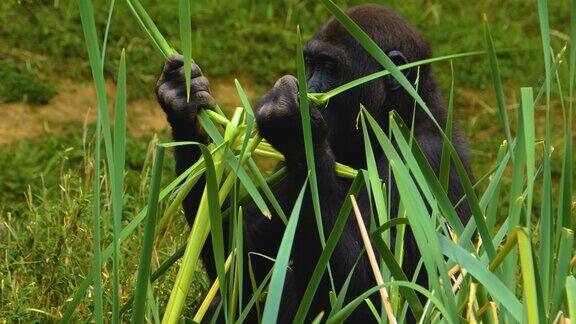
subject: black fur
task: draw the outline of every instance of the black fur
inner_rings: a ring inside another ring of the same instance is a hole
[[[389,76],[360,86],[331,99],[327,108],[310,107],[323,222],[327,236],[330,232],[350,182],[337,177],[334,170],[336,160],[357,169],[366,168],[362,131],[354,126],[361,102],[369,110],[386,132],[388,128],[388,113],[395,109],[407,123],[415,121],[415,138],[438,173],[443,140],[429,118],[414,103],[413,99]],[[256,119],[260,134],[285,156],[288,176],[272,189],[286,213],[290,211],[307,173],[299,110],[297,80],[290,75],[281,78],[256,106]],[[320,28],[304,49],[307,67],[309,92],[324,92],[351,80],[383,69],[333,18]],[[208,138],[194,122],[197,109],[211,106],[214,102],[209,91],[208,82],[196,65],[193,69],[191,103],[186,103],[185,83],[181,56],[172,56],[167,61],[157,87],[158,99],[172,126],[174,141],[192,140],[206,142]],[[396,13],[380,5],[363,5],[349,9],[348,14],[372,37],[397,65],[428,58],[431,54],[427,41]],[[311,200],[309,193],[304,202],[293,248],[291,270],[287,276],[279,322],[291,322],[321,251]],[[245,207],[244,226],[244,257],[251,251],[275,257],[285,227],[278,217],[264,218],[252,204]],[[337,289],[341,286],[363,248],[356,224],[351,217],[331,258],[331,265]],[[446,110],[429,66],[421,66],[419,71],[412,69],[404,72],[412,83],[419,74],[418,91],[440,124],[446,123]],[[347,294],[350,300],[375,285],[367,258],[363,255],[357,266]],[[388,179],[388,161],[381,151],[375,148],[377,163],[381,176],[392,189],[391,215],[397,215],[399,198],[392,179]],[[176,152],[177,172],[181,173],[199,158],[199,150],[192,147],[177,147]],[[330,309],[328,294],[330,288],[325,275],[309,314],[312,318],[321,311]],[[408,234],[405,252],[404,269],[409,276],[413,274],[419,258],[419,253],[412,236]],[[201,184],[185,199],[184,210],[189,223],[193,221],[202,188]],[[252,261],[257,279],[261,281],[273,265],[270,261],[254,256]],[[455,203],[464,195],[455,170],[451,170],[449,197]],[[217,277],[209,239],[201,255],[211,278]],[[455,147],[464,163],[468,165],[466,143],[456,126],[453,135]],[[351,316],[353,321],[372,319],[366,307],[361,307]],[[358,199],[363,216],[368,217],[370,208],[365,194]],[[468,206],[462,203],[457,212],[464,222],[469,218]],[[249,284],[244,284],[246,299],[251,295]],[[426,276],[419,276],[419,283],[426,284]]]

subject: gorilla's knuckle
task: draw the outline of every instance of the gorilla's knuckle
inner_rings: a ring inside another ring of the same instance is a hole
[[[298,87],[298,81],[294,76],[290,75],[285,75],[278,79],[274,86],[274,88],[290,89],[293,90],[297,91]]]
[[[195,106],[200,107],[210,107],[215,105],[215,101],[211,94],[207,91],[199,91],[192,94],[191,95],[191,101],[193,100]]]
[[[178,54],[172,54],[166,59],[164,67],[164,71],[167,72],[173,71],[183,66],[183,59],[182,55]]]
[[[191,77],[194,78],[200,77],[203,76],[201,68],[196,64],[194,62],[191,67]]]
[[[209,89],[209,81],[206,77],[202,76],[199,76],[191,80],[191,84],[190,84],[192,92],[196,92],[203,91],[210,92]]]

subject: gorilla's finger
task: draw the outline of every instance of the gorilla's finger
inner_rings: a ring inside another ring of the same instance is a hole
[[[178,69],[183,66],[183,56],[179,54],[172,54],[166,59],[164,67],[164,72],[167,73],[172,72]]]
[[[214,107],[217,104],[211,94],[207,91],[197,91],[199,92],[191,93],[190,103],[194,106],[195,109],[208,108]]]
[[[290,75],[285,75],[278,79],[275,84],[274,88],[282,89],[282,91],[291,91],[297,93],[298,91],[298,81],[294,76]]]
[[[195,78],[191,80],[190,89],[191,87],[191,93],[203,91],[209,92],[209,82],[207,78],[202,76]]]
[[[203,75],[201,70],[199,66],[197,64],[193,63],[191,66],[191,78],[193,79],[199,77]]]

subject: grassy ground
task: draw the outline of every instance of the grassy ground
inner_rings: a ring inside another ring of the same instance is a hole
[[[91,128],[78,121],[60,126],[58,133],[43,132],[38,138],[11,142],[0,147],[0,303],[0,322],[43,322],[58,316],[64,304],[90,268],[91,250]],[[209,77],[229,78],[233,76],[250,81],[259,94],[282,73],[294,73],[295,24],[301,24],[307,37],[328,17],[327,12],[314,1],[207,1],[193,1],[194,57]],[[89,82],[90,73],[78,15],[74,1],[13,0],[0,2],[0,79],[0,101],[26,100],[31,103],[41,103],[52,99],[55,94],[70,91],[62,79]],[[520,0],[506,1],[465,2],[449,0],[416,2],[400,1],[388,4],[414,23],[428,37],[437,55],[484,49],[481,13],[488,13],[497,48],[537,49],[540,42],[535,4]],[[459,90],[456,103],[458,119],[471,141],[474,169],[479,173],[488,169],[501,139],[493,99],[486,90],[491,87],[487,63],[482,57],[455,62],[456,82]],[[129,92],[132,99],[151,98],[152,86],[163,62],[130,16],[124,3],[117,6],[110,36],[106,71],[110,78],[115,71],[120,50],[126,47],[129,67]],[[153,139],[151,134],[132,139],[128,145],[125,221],[132,219],[146,200],[150,153],[148,143]],[[518,86],[538,86],[542,79],[541,63],[541,51],[510,52],[500,57],[503,77],[507,84],[510,109],[515,109]],[[178,46],[178,36],[176,5],[150,1],[142,1],[173,45]],[[550,13],[554,44],[561,44],[568,27],[568,1],[550,1]],[[180,245],[185,234],[183,220],[178,220],[165,235],[154,256],[157,262],[163,260]],[[138,248],[136,239],[123,244],[123,283],[132,287]],[[208,284],[199,270],[190,301],[197,300]],[[99,27],[104,28],[108,1],[95,1]],[[440,63],[435,69],[444,88],[449,84],[449,65]],[[158,287],[159,295],[165,298],[173,279],[173,274],[165,277]],[[173,163],[165,167],[165,182],[171,178]],[[104,233],[111,234],[110,218],[105,216]],[[89,306],[83,306],[79,314],[84,319],[90,312]],[[168,132],[160,132],[161,139],[169,139]],[[103,242],[110,243],[110,236],[105,236]],[[353,5],[363,1],[347,1]],[[105,202],[106,213],[110,202]],[[196,307],[191,301],[188,308]]]

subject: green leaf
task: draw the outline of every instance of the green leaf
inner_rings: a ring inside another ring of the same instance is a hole
[[[95,131],[94,158],[93,175],[93,199],[92,203],[93,223],[93,252],[92,273],[94,278],[93,287],[94,310],[95,322],[99,324],[103,323],[103,309],[101,271],[102,258],[101,253],[101,232],[100,228],[101,216],[100,210],[101,206],[101,149],[101,137],[102,137],[100,116],[97,116]]]
[[[491,33],[488,23],[488,19],[485,14],[483,18],[484,26],[484,33],[487,49],[493,85],[496,97],[500,120],[503,129],[505,133],[508,145],[512,144],[512,138],[510,128],[509,119],[507,113],[504,90],[501,78],[500,71]],[[511,146],[509,146],[510,153],[512,151]]]
[[[131,323],[140,323],[144,322],[144,317],[146,305],[146,298],[150,280],[150,273],[155,232],[156,217],[159,200],[159,195],[164,153],[164,147],[158,145],[156,148],[155,159],[152,171],[152,176],[149,195],[145,229],[142,238],[139,264],[134,296],[134,300]]]
[[[325,93],[311,93],[307,95],[309,99],[319,105],[324,104],[333,97],[353,88],[376,79],[381,78],[391,74],[387,69],[382,71],[376,72],[362,77],[337,87]],[[411,62],[397,67],[400,71],[427,64],[460,58],[483,55],[487,53],[483,51],[473,51],[471,52],[459,53]]]
[[[114,172],[112,181],[113,209],[114,252],[113,265],[113,284],[114,296],[119,296],[121,288],[120,285],[120,238],[122,217],[123,205],[124,179],[125,156],[126,146],[126,107],[127,103],[126,99],[127,95],[126,90],[126,74],[125,51],[123,50],[121,55],[118,74],[116,106],[115,113],[113,153],[114,155]],[[113,300],[113,319],[119,318],[120,302],[119,298]]]
[[[368,178],[377,212],[379,224],[385,224],[390,218],[384,197],[385,197],[377,166],[368,131],[364,123],[364,119],[362,119],[362,129],[368,174]],[[384,241],[389,243],[389,235],[385,235]],[[360,109],[363,109],[362,105]]]
[[[210,221],[210,231],[212,242],[213,252],[218,281],[221,283],[225,283],[225,259],[224,250],[225,252],[221,212],[220,208],[221,202],[218,190],[218,180],[219,176],[214,165],[214,161],[208,148],[203,145],[199,145],[203,156],[205,160],[206,170],[206,188],[208,203],[208,213]],[[225,300],[226,296],[226,284],[220,284],[220,291],[222,300]]]
[[[191,25],[190,4],[190,0],[179,0],[179,16],[180,36],[183,55],[184,60],[183,64],[185,76],[186,87],[187,101],[191,100],[190,99],[190,89],[191,75],[192,53],[192,36]]]
[[[350,197],[352,195],[356,196],[364,182],[364,179],[360,171],[351,185],[345,200],[341,207],[325,246],[318,260],[303,296],[294,319],[293,323],[304,323],[305,319],[324,273],[330,258],[335,249],[346,224],[352,209]]]
[[[574,231],[563,227],[561,234],[559,247],[556,264],[556,271],[554,277],[554,287],[552,291],[552,302],[549,314],[552,318],[557,314],[561,306],[565,283],[569,276],[571,267],[570,263],[573,251]]]
[[[311,195],[315,218],[322,248],[326,246],[325,236],[323,227],[319,193],[314,154],[312,131],[311,126],[309,102],[307,96],[307,83],[304,58],[302,46],[302,39],[299,26],[297,28],[297,53],[296,60],[298,81],[300,105],[300,112],[302,127],[307,167],[310,173],[309,176]],[[332,286],[334,287],[329,264],[328,269]]]
[[[149,38],[153,43],[161,55],[165,58],[176,52],[171,48],[154,23],[152,19],[138,0],[126,0],[127,3],[133,14],[142,28],[147,34]],[[76,0],[81,1],[83,0]]]
[[[570,318],[576,318],[576,277],[572,276],[568,276],[566,279],[566,296],[568,308],[568,312],[570,316]]]
[[[443,143],[440,166],[439,178],[442,185],[445,190],[448,190],[450,171],[450,151],[446,142]],[[448,109],[447,113],[445,129],[445,133],[449,141],[452,141],[453,115],[453,111],[454,91],[455,91],[454,84],[454,73],[453,64],[450,60],[451,74],[451,79],[450,94],[448,104]]]
[[[289,218],[288,224],[284,232],[278,251],[269,287],[263,315],[263,323],[273,323],[277,321],[284,285],[288,264],[292,249],[293,242],[299,218],[306,186],[308,182],[308,178],[307,178],[299,194]]]
[[[525,303],[525,314],[527,314],[528,323],[545,323],[545,311],[538,292],[538,286],[535,265],[533,259],[531,242],[525,230],[522,229],[518,231],[518,246],[520,257],[521,271],[523,282],[522,286]]]

